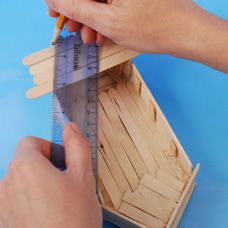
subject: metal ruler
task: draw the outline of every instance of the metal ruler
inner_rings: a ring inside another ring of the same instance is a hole
[[[64,147],[63,149],[62,135],[64,126],[70,121],[76,123],[80,128],[84,135],[91,145],[92,151],[93,171],[97,180],[97,153],[98,123],[98,93],[99,51],[98,45],[94,44],[87,46],[83,44],[80,33],[79,34],[67,36],[66,38],[60,37],[55,46],[56,50],[55,59],[55,70],[53,94],[52,125],[52,147],[51,160],[54,165],[61,170],[65,170]]]

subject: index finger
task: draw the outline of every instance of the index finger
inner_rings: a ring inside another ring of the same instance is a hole
[[[21,142],[17,145],[15,153],[15,158],[22,157],[26,157],[36,155],[42,155],[49,160],[50,160],[51,152],[51,144],[50,142],[39,138],[33,137],[27,137],[20,141]]]

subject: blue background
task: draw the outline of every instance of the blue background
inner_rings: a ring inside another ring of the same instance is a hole
[[[197,187],[184,214],[179,226],[181,228],[228,227],[228,109],[228,77],[224,74],[197,63],[162,55],[142,55],[134,60],[136,64],[152,92],[194,165],[200,161],[201,169],[197,179]],[[25,94],[26,90],[32,86],[32,77],[27,73],[27,68],[22,65],[22,58],[28,54],[46,47],[49,45],[55,22],[46,15],[47,9],[42,1],[10,0],[12,1],[0,1],[1,12],[0,17],[1,25],[0,48],[0,164],[0,179],[5,175],[9,163],[12,158],[14,149],[18,141],[23,137],[29,135],[50,139],[51,131],[51,95],[47,95],[39,99],[31,101],[26,99]],[[209,11],[228,19],[228,0],[197,0],[199,4]],[[106,224],[107,228],[112,226]]]

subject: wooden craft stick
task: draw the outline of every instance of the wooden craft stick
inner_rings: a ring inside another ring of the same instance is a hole
[[[23,60],[23,64],[27,66],[30,66],[42,61],[46,60],[54,56],[55,54],[55,48],[56,47],[53,46],[49,47],[45,49],[39,51],[30,55],[26,56]]]
[[[100,72],[102,72],[116,65],[120,64],[125,61],[126,61],[131,58],[132,58],[139,54],[138,53],[130,50],[124,50],[120,52],[107,57],[107,58],[100,60]],[[27,96],[29,99],[33,99],[46,94],[53,91],[53,82],[50,78],[50,80],[45,83],[46,84],[39,85],[35,87],[28,90],[27,95]]]
[[[51,58],[46,60],[35,64],[30,67],[29,72],[31,75],[35,75],[39,74],[43,72],[49,71],[54,69],[54,58]]]
[[[150,204],[152,203],[141,196],[135,193],[129,192],[127,191],[124,195],[122,199],[125,202],[135,207],[140,209],[153,216],[163,221],[164,222],[168,222],[168,220],[170,216],[170,212],[168,212],[162,209],[157,205]]]
[[[153,205],[157,206],[157,205],[167,211],[171,213],[173,210],[177,205],[178,204],[170,200],[158,193],[154,191],[142,184],[139,184],[136,189],[135,192],[136,193],[148,200],[152,202]]]
[[[124,104],[122,100],[115,89],[109,89],[108,93],[116,110],[122,121],[128,132],[134,143],[144,162],[147,169],[152,176],[154,176],[156,172],[157,167],[158,167],[144,140],[144,139],[138,130],[137,126],[136,126],[134,121],[131,116]]]
[[[175,174],[170,166],[168,161],[165,155],[159,145],[155,135],[153,133],[143,117],[140,112],[132,97],[128,91],[126,87],[124,82],[121,83],[121,82],[117,84],[117,90],[119,94],[123,100],[125,104],[132,116],[139,130],[143,136],[144,140],[147,142],[148,148],[151,152],[155,160],[160,168],[165,171],[175,176]]]
[[[43,72],[39,73],[41,74],[34,75],[33,79],[33,83],[36,85],[38,85],[48,82],[50,80],[54,80],[54,69],[50,69],[50,70]]]
[[[153,177],[149,176],[150,175],[145,174],[143,178],[141,179],[140,183],[144,185],[154,191],[158,193],[175,202],[179,202],[178,201],[181,195],[181,193],[174,189],[164,184]]]
[[[27,98],[31,99],[35,99],[36,98],[44,95],[48,93],[53,90],[53,83],[45,83],[43,84],[42,84],[33,88],[28,90],[26,93]]]
[[[168,160],[170,165],[176,174],[176,177],[182,181],[185,182],[189,179],[187,175],[186,176],[184,172],[178,163],[176,158],[172,157],[168,157]]]
[[[148,172],[142,159],[140,155],[136,149],[134,144],[133,143],[121,121],[110,99],[110,98],[107,93],[102,92],[99,96],[99,100],[111,124],[114,131],[119,133],[118,134],[117,136],[122,145],[138,176],[141,179],[143,175],[147,172]]]
[[[30,55],[26,56],[23,60],[23,64],[27,66],[30,66],[40,62],[54,57],[55,55],[55,46],[51,46],[51,47],[44,49]],[[124,49],[124,48],[119,46],[112,41],[108,39],[107,38],[104,45],[102,45],[101,50],[101,54],[100,52],[101,58],[102,58],[106,56],[111,55],[114,53],[115,53]]]
[[[99,150],[98,153],[98,165],[99,163],[98,169],[99,177],[100,177],[111,200],[113,204],[115,209],[118,209],[121,203],[121,199],[122,195],[117,186],[106,164],[102,156]]]
[[[125,202],[123,202],[120,207],[119,210],[119,212],[131,218],[132,218],[138,222],[139,222],[149,227],[158,228],[163,228],[165,227],[165,223],[158,219],[143,211]]]
[[[134,78],[138,78],[138,79],[141,83],[141,96],[143,92],[147,94],[146,99],[153,102],[156,106],[157,117],[156,121],[158,126],[164,129],[165,131],[162,133],[167,133],[170,139],[174,140],[177,146],[178,150],[178,156],[177,158],[181,166],[185,173],[189,176],[191,176],[192,172],[192,164],[182,147],[173,131],[165,117],[158,105],[147,86],[143,80],[141,76],[135,66],[133,64],[133,72],[137,72],[137,76]]]
[[[152,110],[148,107],[147,107],[140,94],[135,91],[134,85],[132,81],[127,81],[126,84],[126,86],[129,92],[140,110],[142,115],[153,132],[157,138],[159,144],[163,150],[164,151],[168,151],[170,150],[169,143],[170,145],[170,140],[162,134],[161,133],[159,129],[157,127],[155,122],[156,120],[156,107],[154,107],[154,110]],[[153,105],[151,104],[150,104],[151,106]]]
[[[101,104],[99,104],[99,125],[104,133],[105,136],[110,145],[115,156],[128,181],[133,191],[136,187],[139,181],[139,179],[134,169],[125,152],[122,146],[119,141],[116,137],[116,133],[112,128],[110,123],[107,117],[106,116]]]
[[[195,186],[194,182],[197,174],[200,168],[200,164],[197,164],[197,165],[193,172],[191,177],[188,182],[183,193],[182,193],[181,197],[177,206],[173,212],[170,218],[169,222],[167,226],[167,228],[173,228],[176,221],[176,217],[177,218],[181,216],[179,215],[183,209],[186,205],[187,200],[188,201]]]
[[[116,211],[111,208],[107,207],[104,205],[102,205],[103,210],[105,211],[104,216],[105,220],[106,219],[115,225],[118,225],[118,227],[127,228],[132,228],[130,227],[139,228],[148,228],[148,227],[138,222],[137,221],[122,214],[117,211]],[[108,215],[105,213],[108,212]]]
[[[158,169],[156,174],[156,178],[161,182],[173,188],[178,191],[182,192],[185,186],[185,182],[182,181],[163,171],[159,169]]]
[[[99,149],[103,156],[106,162],[107,166],[108,166],[113,177],[122,195],[126,190],[131,190],[131,188],[115,156],[109,145],[107,140],[103,132],[99,126],[98,132],[99,138]]]

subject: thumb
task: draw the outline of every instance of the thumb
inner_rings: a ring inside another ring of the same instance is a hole
[[[68,173],[69,172],[72,174],[77,176],[77,179],[81,175],[83,175],[91,172],[92,173],[91,149],[90,145],[86,139],[85,139],[80,130],[75,124],[71,123],[70,123],[65,126],[63,133],[63,140],[65,151],[65,160]]]
[[[50,8],[63,15],[75,21],[79,22],[88,26],[94,29],[99,32],[104,32],[104,28],[108,26],[107,21],[110,17],[109,18],[110,10],[110,5],[103,3],[90,0],[45,0],[47,4]]]

